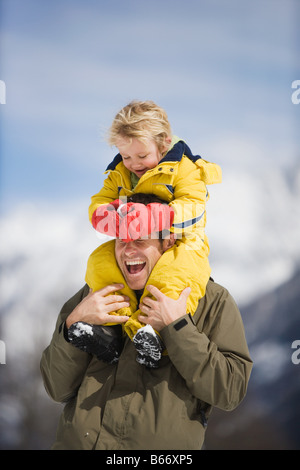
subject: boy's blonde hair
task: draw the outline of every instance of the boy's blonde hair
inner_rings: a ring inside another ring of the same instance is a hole
[[[126,138],[130,140],[135,138],[144,143],[150,140],[155,141],[160,151],[166,146],[166,139],[172,137],[171,129],[166,112],[152,101],[138,101],[134,100],[120,110],[115,117],[109,131],[108,140],[109,144],[117,146],[117,143],[120,138]]]

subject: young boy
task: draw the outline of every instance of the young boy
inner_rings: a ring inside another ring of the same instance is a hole
[[[208,196],[206,184],[221,183],[221,170],[218,165],[205,161],[199,156],[194,156],[185,142],[173,135],[166,112],[151,101],[133,101],[123,108],[115,117],[109,132],[109,143],[117,147],[119,152],[106,170],[108,175],[100,192],[92,197],[89,212],[89,216],[94,228],[100,232],[120,238],[127,242],[167,228],[177,236],[176,245],[162,255],[159,265],[154,268],[148,282],[169,297],[177,299],[184,288],[190,285],[191,291],[187,304],[187,313],[195,311],[200,298],[204,296],[207,282],[210,276],[210,268],[208,260],[209,246],[204,230],[206,221],[205,207]],[[86,281],[93,291],[99,290],[110,282],[121,283],[126,287],[119,292],[130,297],[130,307],[118,310],[117,315],[126,315],[130,317],[123,327],[125,332],[133,341],[138,352],[137,361],[149,367],[157,367],[163,348],[160,338],[149,325],[144,326],[137,320],[142,311],[138,307],[136,295],[126,284],[120,270],[113,268],[114,258],[114,243],[109,242],[94,250],[88,261]],[[103,328],[93,326],[93,331],[89,331],[89,325],[76,324],[69,328],[69,339],[74,345],[103,359],[103,354],[97,354],[96,338],[98,334],[103,338]],[[126,203],[128,197],[137,193],[154,194],[169,204],[169,212],[163,211],[158,203],[147,206],[148,211],[143,211],[139,204]],[[127,268],[133,273],[140,268],[137,263]],[[150,295],[146,288],[139,302]],[[112,361],[119,359],[117,354]]]

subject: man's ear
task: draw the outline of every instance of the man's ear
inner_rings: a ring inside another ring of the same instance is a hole
[[[172,247],[175,243],[176,239],[176,235],[174,233],[170,233],[170,234],[169,238],[165,238],[163,241],[163,250],[164,252],[168,249]]]

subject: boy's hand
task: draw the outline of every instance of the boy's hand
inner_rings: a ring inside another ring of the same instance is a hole
[[[120,215],[119,223],[120,221],[119,237],[126,241],[135,240],[142,237],[146,237],[152,233],[158,232],[171,227],[174,219],[174,209],[166,204],[155,203],[151,203],[145,206],[144,204],[138,203],[130,203],[132,202],[120,206],[118,211]]]
[[[99,206],[93,213],[91,221],[93,226],[95,230],[101,233],[114,237],[119,237],[119,214],[117,210],[121,202],[120,200],[116,200],[108,204],[104,204]]]

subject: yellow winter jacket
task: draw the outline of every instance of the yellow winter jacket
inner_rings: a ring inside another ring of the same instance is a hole
[[[177,138],[173,146],[155,168],[148,170],[139,180],[133,190],[131,184],[130,172],[124,165],[120,153],[116,156],[105,172],[108,175],[101,190],[91,198],[91,204],[89,208],[89,218],[91,219],[94,211],[102,204],[107,204],[118,198],[127,197],[135,193],[154,194],[169,203],[173,208],[175,213],[173,225],[171,231],[177,234],[177,240],[175,245],[164,253],[154,268],[148,280],[148,284],[154,285],[166,295],[176,300],[184,288],[190,286],[192,290],[187,303],[187,313],[195,311],[200,298],[204,296],[206,285],[210,276],[210,268],[208,260],[209,246],[204,230],[206,221],[206,212],[205,208],[208,197],[206,184],[221,183],[221,170],[218,165],[205,161],[199,156],[194,156],[185,142]],[[141,312],[137,308],[136,294],[128,288],[122,274],[117,265],[114,254],[114,239],[98,247],[91,255],[88,260],[86,276],[85,280],[93,290],[97,290],[111,283],[123,283],[126,287],[120,291],[130,297],[130,309],[121,309],[116,314],[127,315],[131,317],[124,327],[127,334],[132,338],[138,329],[142,326],[136,318]],[[142,298],[150,295],[145,288]]]

